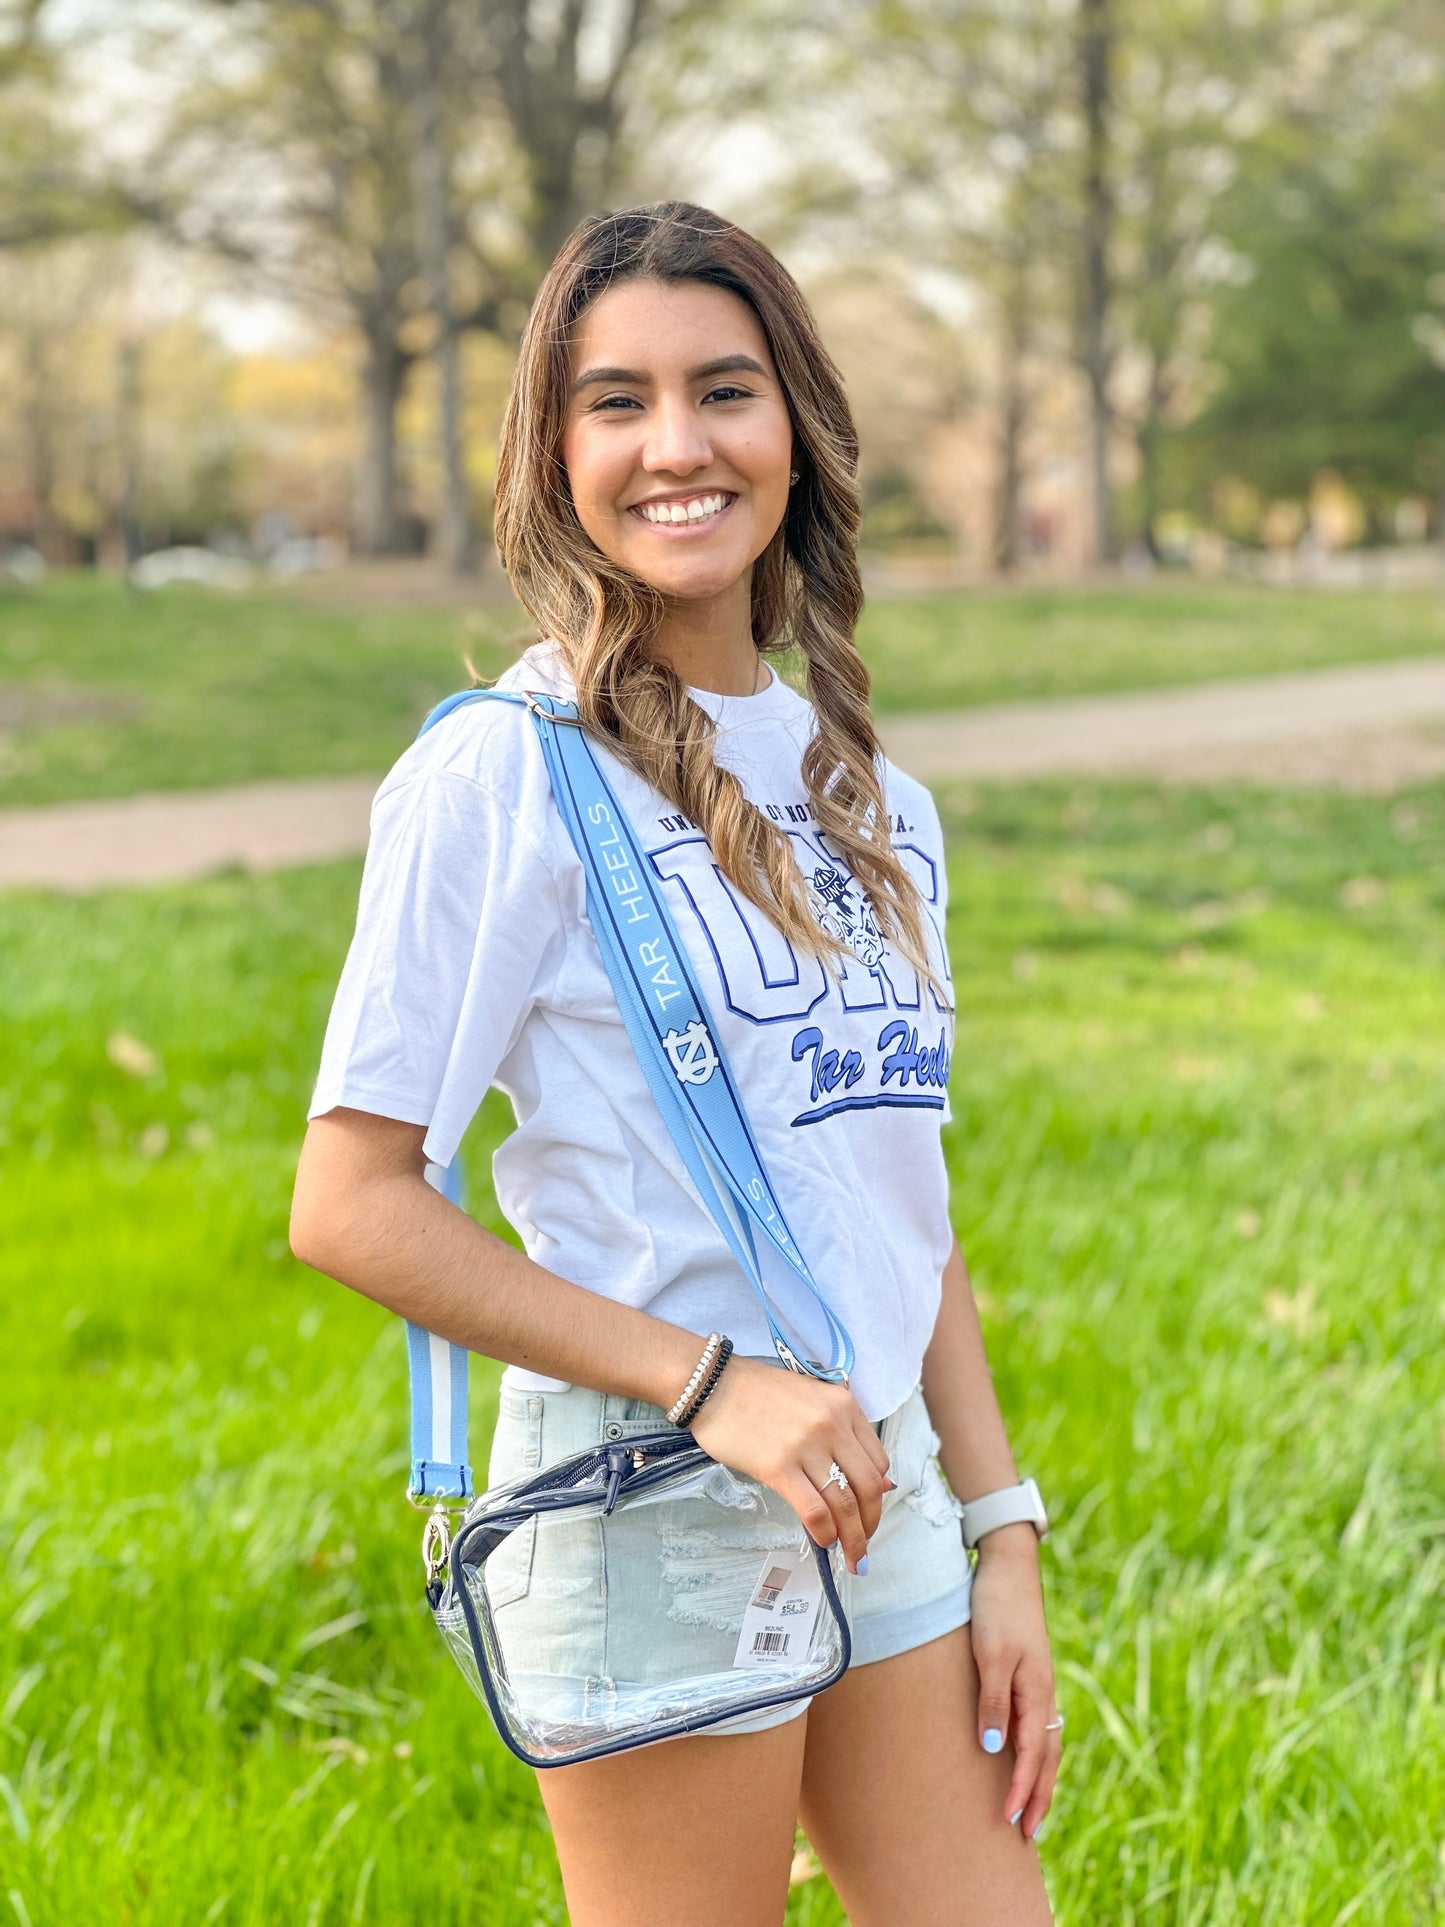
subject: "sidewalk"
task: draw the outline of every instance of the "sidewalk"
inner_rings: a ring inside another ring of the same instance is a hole
[[[1382,793],[1445,775],[1445,661],[1430,659],[1087,698],[990,706],[979,710],[882,717],[884,748],[899,765],[930,785],[960,779],[1015,781],[1049,777],[1133,778],[1200,783],[1247,781]],[[366,847],[370,802],[380,775],[280,781],[0,811],[0,887],[50,887],[73,891],[189,880],[234,864],[262,871],[356,855]]]
[[[1055,776],[1134,777],[1186,782],[1259,781],[1383,793],[1445,774],[1445,660],[1426,658],[1357,668],[1338,668],[1065,700],[996,705],[971,711],[881,718],[880,728],[889,755],[928,784],[955,778],[1022,780]]]
[[[0,811],[0,887],[37,886],[76,891],[192,880],[231,865],[264,871],[337,859],[365,851],[370,805],[379,775],[272,781],[204,790],[144,793],[126,798],[75,802]]]

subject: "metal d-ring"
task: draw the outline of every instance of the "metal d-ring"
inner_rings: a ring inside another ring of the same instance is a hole
[[[551,722],[583,727],[580,717],[559,715],[552,711],[544,708],[534,700],[534,692],[523,690],[519,692],[524,703],[533,713]]]

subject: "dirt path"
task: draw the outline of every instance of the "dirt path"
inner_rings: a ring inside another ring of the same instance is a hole
[[[367,775],[262,782],[203,790],[146,793],[120,799],[69,802],[0,812],[0,887],[41,886],[80,891],[115,885],[144,885],[193,879],[233,865],[262,871],[331,860],[364,852],[368,835],[370,803],[380,777]]]
[[[1061,775],[1139,777],[1182,782],[1252,781],[1338,788],[1380,793],[1445,774],[1445,660],[1430,659],[1222,681],[1186,687],[882,719],[881,730],[887,751],[900,765],[929,784],[955,777],[1012,780]]]
[[[968,711],[884,717],[880,725],[886,749],[901,766],[930,784],[954,779],[1017,780],[1048,776],[1133,777],[1180,782],[1249,781],[1384,793],[1445,774],[1445,661],[1421,660],[1079,699],[1009,704]],[[284,781],[0,811],[0,887],[35,886],[77,890],[189,880],[228,866],[274,869],[358,854],[365,848],[376,775]]]

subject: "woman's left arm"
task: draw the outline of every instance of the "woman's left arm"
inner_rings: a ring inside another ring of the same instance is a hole
[[[1061,1751],[1058,1730],[1045,1732],[1045,1722],[1056,1717],[1054,1674],[1044,1615],[1037,1535],[1031,1523],[1019,1522],[991,1530],[978,1541],[970,1624],[973,1651],[980,1678],[979,1741],[991,1728],[1001,1736],[993,1751],[1001,1750],[1013,1718],[1016,1763],[1004,1811],[1010,1821],[1022,1811],[1022,1832],[1032,1838],[1048,1809],[1057,1776]],[[1019,1481],[990,1375],[972,1285],[956,1238],[942,1277],[942,1302],[923,1365],[923,1394],[940,1441],[940,1462],[953,1492],[962,1503]]]

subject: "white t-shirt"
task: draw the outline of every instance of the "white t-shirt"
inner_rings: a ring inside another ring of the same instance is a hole
[[[520,704],[480,701],[461,705],[404,751],[375,794],[355,932],[330,1012],[309,1118],[341,1105],[427,1126],[425,1155],[447,1165],[490,1084],[509,1094],[518,1123],[492,1159],[497,1201],[533,1260],[577,1284],[695,1331],[726,1330],[740,1353],[774,1356],[762,1309],[687,1173],[647,1088],[586,916],[583,870],[553,800],[533,717]],[[716,756],[794,840],[814,905],[855,953],[841,972],[796,949],[718,871],[702,833],[608,751],[598,753],[657,875],[731,1065],[777,1198],[817,1282],[856,1344],[852,1389],[870,1420],[894,1410],[913,1390],[936,1318],[951,1237],[941,1136],[954,1016],[880,938],[869,902],[813,827],[799,763],[815,721],[811,706],[772,672],[768,686],[748,698],[690,691],[717,721]],[[941,824],[927,789],[887,763],[885,797],[895,844],[921,888],[943,972],[946,882]],[[759,1236],[762,1271],[780,1323],[806,1357],[829,1355],[823,1319],[786,1262]],[[534,644],[499,685],[573,694],[559,649]],[[510,1366],[507,1383],[548,1390],[560,1382]]]

